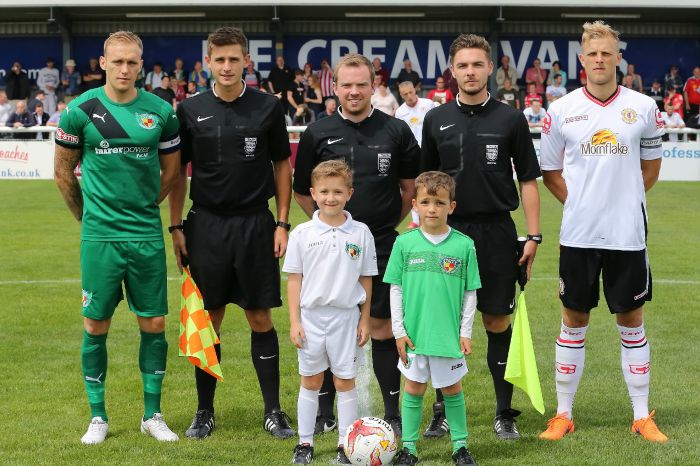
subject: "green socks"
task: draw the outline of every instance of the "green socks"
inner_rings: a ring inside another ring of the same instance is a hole
[[[141,339],[139,355],[139,365],[142,375],[144,390],[144,421],[153,417],[154,413],[160,413],[160,409],[161,389],[166,367],[167,354],[168,344],[165,338],[165,332],[155,333],[147,333],[141,330]]]
[[[100,416],[104,421],[108,420],[106,413],[104,397],[104,390],[107,368],[107,351],[106,344],[107,334],[101,335],[91,335],[84,329],[83,341],[81,350],[82,368],[84,381],[91,412],[91,417]]]
[[[403,396],[401,409],[402,421],[402,444],[404,448],[407,448],[410,453],[417,456],[416,443],[419,437],[419,431],[422,415],[423,395],[417,396],[404,392]]]
[[[453,395],[444,394],[445,410],[445,415],[449,424],[453,450],[453,454],[462,447],[467,447],[467,440],[468,434],[467,427],[466,406],[463,391]]]

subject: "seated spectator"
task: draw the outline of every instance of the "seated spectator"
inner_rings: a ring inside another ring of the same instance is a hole
[[[60,121],[60,118],[67,105],[65,101],[59,101],[57,105],[57,110],[49,118],[45,126],[50,126],[57,127]]]
[[[195,82],[193,81],[189,81],[187,85],[186,94],[186,98],[192,97],[198,93],[197,86]]]
[[[176,58],[174,63],[174,67],[169,74],[171,80],[171,84],[174,83],[179,87],[185,89],[188,77],[185,69],[184,68],[184,61],[180,58]]]
[[[633,89],[643,94],[643,81],[641,76],[635,72],[635,64],[627,64],[627,75],[632,76],[633,80]]]
[[[503,83],[503,88],[498,90],[496,98],[500,101],[520,110],[520,100],[517,92],[513,87],[510,79],[506,78]]]
[[[206,91],[209,87],[209,76],[207,72],[203,70],[202,62],[198,60],[194,65],[194,69],[189,73],[188,81],[195,83],[197,88],[197,92],[202,92]]]
[[[324,111],[324,107],[322,97],[322,92],[319,78],[314,74],[308,77],[308,86],[305,92],[304,102],[317,120],[318,115]]]
[[[316,119],[318,120],[324,118],[332,116],[336,111],[337,107],[337,103],[335,99],[331,98],[328,98],[325,100],[324,111],[317,115]]]
[[[686,82],[684,86],[683,91],[685,101],[686,119],[695,119],[700,112],[700,66],[693,67],[693,74]]]
[[[80,92],[80,86],[82,82],[81,75],[76,69],[76,62],[72,59],[67,59],[64,69],[61,75],[61,83],[63,87],[63,100],[67,103],[76,97]]]
[[[22,100],[17,101],[15,111],[11,113],[7,120],[6,125],[8,127],[15,128],[30,127],[35,126],[35,121],[31,114],[27,109],[27,104]],[[13,139],[33,139],[37,136],[33,133],[21,133],[13,134]]]
[[[634,86],[634,77],[631,75],[625,75],[622,82],[622,86],[628,88],[628,89],[637,91],[637,90]]]
[[[509,79],[512,87],[517,93],[519,89],[517,85],[517,70],[509,65],[511,60],[509,56],[503,55],[501,58],[501,66],[499,66],[496,73],[496,77],[497,89],[502,89],[505,85],[505,80]]]
[[[529,83],[527,89],[528,91],[526,95],[524,100],[525,108],[529,108],[534,100],[538,100],[542,106],[543,102],[542,95],[536,92],[536,87],[535,83]]]
[[[673,106],[669,103],[665,105],[665,111],[661,113],[664,123],[664,128],[683,128],[686,126],[684,120],[680,117],[678,113],[674,111]],[[667,133],[668,141],[677,142],[679,139],[678,134],[674,133]]]
[[[439,104],[443,104],[448,102],[454,100],[454,96],[450,90],[446,88],[445,81],[444,77],[438,76],[435,82],[436,87],[430,91],[427,98]]]
[[[30,113],[34,113],[36,107],[40,102],[43,106],[44,105],[46,97],[45,92],[42,90],[37,90],[35,95],[27,104],[27,108]]]
[[[568,76],[566,72],[560,68],[560,62],[557,60],[552,63],[550,73],[548,74],[547,83],[548,86],[553,85],[553,81],[554,77],[558,74],[562,77],[562,81],[561,86],[566,88],[568,80]]]
[[[23,70],[20,62],[13,62],[10,73],[4,77],[8,100],[12,101],[14,106],[16,100],[27,100],[30,95],[31,89],[28,77],[27,72]]]
[[[672,65],[670,68],[669,73],[665,75],[665,86],[668,90],[669,87],[674,87],[677,93],[682,92],[684,81],[680,75],[679,71],[679,67],[676,65]]]
[[[249,60],[245,69],[243,73],[243,79],[247,87],[260,90],[264,90],[262,77],[259,71],[255,69],[255,63],[253,60]]]
[[[13,111],[12,105],[9,102],[6,91],[0,89],[0,126],[4,127],[10,115]]]
[[[88,69],[83,73],[82,78],[83,92],[91,89],[97,88],[105,84],[105,72],[99,67],[97,58],[89,58],[89,64]]]
[[[36,126],[47,126],[49,116],[44,110],[43,102],[42,104],[41,102],[36,105],[35,110],[32,114],[32,117]],[[35,133],[35,139],[40,140],[48,140],[50,137],[49,133]]]
[[[406,59],[404,62],[404,67],[399,73],[396,82],[397,91],[400,83],[407,81],[412,82],[417,92],[419,92],[421,88],[421,78],[417,72],[412,69],[412,65],[411,60]]]
[[[673,112],[678,113],[682,120],[684,117],[684,103],[682,95],[675,91],[677,90],[672,86],[667,89],[667,95],[664,99],[664,108],[666,109],[667,105],[670,104]]]
[[[372,62],[373,68],[376,76],[380,76],[383,83],[388,86],[389,80],[389,74],[387,70],[382,67],[382,63],[379,57],[375,57]]]
[[[655,101],[660,112],[664,112],[664,91],[659,80],[654,80],[650,89],[647,94]]]
[[[371,99],[371,103],[374,108],[394,117],[394,115],[399,106],[398,102],[392,93],[388,89],[385,83],[381,83],[376,89]]]
[[[530,84],[535,84],[535,93],[543,95],[545,91],[545,84],[547,77],[547,72],[541,68],[541,61],[538,57],[533,60],[533,66],[526,70],[525,79],[529,89]]]
[[[526,108],[523,113],[526,118],[528,122],[529,127],[542,127],[546,112],[543,108],[540,100],[535,99],[531,101],[531,106]],[[533,138],[537,139],[541,138],[539,133],[534,133]]]
[[[554,83],[546,87],[546,92],[547,106],[551,105],[551,103],[567,94],[567,89],[562,85],[563,80],[562,75],[558,74],[554,76]]]
[[[315,121],[315,117],[307,105],[302,103],[303,104],[298,105],[294,114],[292,121],[294,126],[306,126],[314,121]],[[297,134],[297,138],[299,133],[294,133]]]
[[[294,79],[286,91],[286,97],[288,105],[288,115],[294,120],[298,107],[304,104],[305,94],[305,89],[303,85],[303,71],[297,68],[294,72]]]
[[[175,92],[171,88],[171,81],[169,76],[163,74],[159,81],[159,87],[153,90],[152,93],[157,96],[169,103],[176,109],[176,101]]]
[[[157,62],[153,65],[153,69],[146,76],[145,85],[145,89],[150,92],[161,87],[161,80],[168,75],[163,69],[161,63]]]

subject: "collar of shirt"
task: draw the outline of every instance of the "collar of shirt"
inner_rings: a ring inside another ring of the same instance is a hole
[[[319,230],[320,234],[324,234],[334,230],[338,229],[346,233],[351,233],[352,231],[351,225],[353,220],[351,214],[347,211],[344,210],[343,213],[345,214],[346,220],[342,225],[335,227],[329,225],[320,220],[319,216],[320,210],[316,210],[313,214],[312,219],[315,227]]]
[[[215,81],[212,86],[212,91],[215,97],[218,99],[223,101],[219,95],[217,93],[215,88],[216,84]],[[247,87],[245,81],[243,80],[240,81],[243,83],[243,88],[240,94],[237,99],[243,96],[245,92]],[[229,103],[231,102],[226,102]]]
[[[353,125],[359,125],[363,123],[369,119],[373,114],[375,110],[375,109],[372,105],[369,113],[365,119],[359,122],[354,122],[350,120],[343,114],[342,110],[342,106],[338,106],[336,113],[340,116],[345,123]]]
[[[487,92],[487,98],[483,103],[474,105],[465,104],[460,102],[459,96],[455,99],[457,107],[463,112],[481,112],[486,106],[490,100],[491,96],[490,92]]]

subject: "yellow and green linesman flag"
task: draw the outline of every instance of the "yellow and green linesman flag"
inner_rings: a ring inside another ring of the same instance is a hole
[[[210,316],[204,308],[202,296],[191,275],[188,267],[183,267],[181,293],[180,332],[179,341],[179,356],[186,356],[190,362],[219,380],[223,380],[223,376],[215,350],[214,345],[219,343],[219,339],[212,325]]]
[[[529,397],[533,405],[538,412],[544,414],[544,405],[532,339],[526,307],[525,292],[521,291],[518,300],[515,318],[505,374],[505,379],[525,392]]]

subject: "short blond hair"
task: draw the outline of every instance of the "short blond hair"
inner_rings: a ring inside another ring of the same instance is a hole
[[[344,66],[351,67],[360,67],[365,66],[368,68],[370,75],[370,83],[373,83],[375,75],[374,69],[371,63],[367,58],[360,54],[354,53],[348,53],[339,60],[336,64],[333,73],[333,81],[337,83],[339,69]]]
[[[352,188],[353,184],[352,177],[352,172],[350,168],[344,160],[329,160],[320,163],[314,168],[311,174],[311,185],[315,186],[317,182],[324,178],[335,177],[341,178],[348,188]]]
[[[617,42],[619,42],[620,33],[604,22],[598,19],[597,21],[584,23],[582,27],[583,31],[581,41],[582,46],[591,39],[595,39],[607,37],[611,37]]]
[[[443,172],[437,171],[430,171],[420,174],[415,180],[416,195],[419,187],[423,187],[429,195],[434,196],[438,195],[438,190],[443,189],[448,192],[450,201],[455,200],[456,192],[456,184],[453,178],[449,175]]]
[[[128,31],[117,31],[110,34],[104,42],[103,49],[103,54],[106,55],[107,47],[113,43],[119,42],[136,44],[139,48],[142,55],[143,51],[143,45],[142,41],[139,36],[132,32]]]

